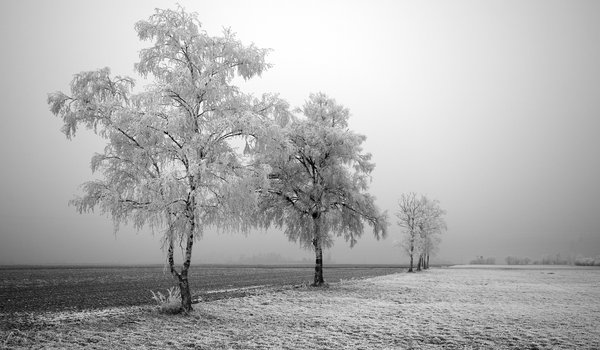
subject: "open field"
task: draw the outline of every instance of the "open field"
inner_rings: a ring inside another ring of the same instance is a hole
[[[283,287],[262,290],[240,298],[216,300],[195,305],[195,310],[189,315],[168,316],[159,314],[153,306],[122,307],[99,310],[59,312],[27,312],[0,316],[0,347],[12,348],[164,348],[229,349],[254,349],[271,348],[294,349],[380,349],[384,348],[417,349],[600,349],[600,268],[452,268],[433,270],[414,274],[402,273],[359,280],[344,280],[327,288]]]
[[[134,306],[154,303],[151,298],[150,290],[164,290],[176,284],[173,277],[160,266],[64,266],[54,267],[21,267],[0,267],[0,312],[81,310],[125,306]],[[222,265],[197,265],[190,268],[190,281],[193,294],[205,300],[212,300],[246,293],[230,291],[233,289],[256,286],[277,286],[303,284],[312,281],[315,267],[303,266],[244,266]],[[342,279],[378,276],[400,271],[401,266],[356,266],[334,265],[325,267],[325,277],[327,281],[336,282]],[[221,290],[231,290],[227,292],[217,292]]]

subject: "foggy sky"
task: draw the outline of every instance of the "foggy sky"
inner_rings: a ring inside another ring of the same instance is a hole
[[[350,128],[367,136],[366,146],[376,165],[370,190],[380,208],[388,211],[392,224],[387,240],[375,241],[368,230],[353,249],[340,240],[330,252],[332,259],[339,263],[399,263],[407,260],[393,243],[401,234],[394,215],[400,194],[412,191],[437,199],[447,212],[448,231],[444,234],[438,259],[462,263],[482,254],[502,260],[509,255],[539,259],[543,254],[600,255],[600,1],[566,1],[294,1],[180,1],[187,11],[196,11],[208,34],[217,35],[222,27],[230,27],[242,41],[273,49],[267,60],[275,65],[260,77],[240,85],[247,93],[277,92],[294,106],[301,106],[311,92],[323,91],[351,110]],[[92,154],[103,150],[103,141],[89,132],[81,132],[69,142],[60,131],[61,122],[48,111],[47,93],[67,89],[74,73],[109,66],[115,74],[132,75],[142,87],[144,83],[132,72],[140,49],[151,44],[137,39],[133,24],[150,16],[155,8],[175,8],[174,1],[82,1],[0,1],[0,29],[4,34],[0,65],[2,108],[0,147],[0,264],[119,263],[163,263],[159,234],[123,227],[114,235],[111,220],[97,214],[80,215],[66,203],[78,192],[78,186],[93,177],[89,166]],[[194,250],[193,262],[235,262],[239,255],[278,253],[291,259],[312,258],[313,254],[288,241],[280,231],[273,230],[242,235],[207,231]]]

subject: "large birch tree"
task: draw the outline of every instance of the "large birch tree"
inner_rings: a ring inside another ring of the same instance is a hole
[[[312,94],[302,108],[295,111],[301,113],[301,117],[296,117],[289,126],[283,129],[284,137],[280,142],[270,142],[271,149],[263,152],[264,160],[271,167],[270,186],[262,191],[261,216],[267,226],[273,224],[278,227],[285,227],[285,233],[290,240],[301,243],[304,247],[314,250],[316,259],[315,263],[314,286],[324,285],[323,268],[323,248],[330,247],[335,236],[342,237],[353,246],[364,231],[365,223],[371,227],[376,238],[385,237],[387,226],[386,214],[377,209],[374,202],[375,198],[367,192],[371,174],[375,165],[370,161],[371,154],[363,152],[362,144],[367,138],[348,129],[349,110],[322,93]]]
[[[249,79],[259,75],[270,66],[265,61],[267,50],[243,44],[227,29],[219,36],[210,36],[203,31],[195,13],[187,13],[180,7],[175,10],[157,10],[148,19],[137,22],[135,28],[140,39],[152,42],[152,46],[140,51],[140,62],[135,65],[135,71],[153,82],[142,92],[133,94],[134,80],[128,77],[112,76],[108,68],[76,74],[70,85],[70,93],[56,92],[48,95],[50,110],[64,122],[63,131],[70,140],[80,127],[86,127],[107,141],[104,151],[93,156],[91,164],[92,170],[101,174],[100,179],[83,184],[83,195],[70,201],[81,213],[96,209],[111,216],[116,225],[129,222],[139,229],[145,226],[162,231],[170,271],[177,281],[182,295],[182,311],[190,311],[192,302],[188,278],[193,245],[207,226],[247,229],[248,225],[243,213],[256,199],[256,188],[265,186],[267,169],[245,161],[232,142],[236,138],[253,145],[272,128],[272,116],[287,108],[277,97],[266,95],[260,100],[242,93],[232,82],[235,77]],[[177,243],[183,247],[181,267],[175,264],[174,249]]]

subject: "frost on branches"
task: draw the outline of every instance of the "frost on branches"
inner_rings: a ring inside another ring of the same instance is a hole
[[[164,231],[164,244],[167,249],[170,271],[177,278],[181,292],[183,311],[192,310],[188,278],[193,243],[207,226],[247,230],[250,224],[245,218],[257,198],[256,188],[266,187],[269,168],[250,161],[233,147],[232,139],[246,141],[246,150],[254,149],[287,119],[287,105],[271,94],[258,99],[242,93],[231,81],[237,76],[248,79],[259,75],[270,66],[265,61],[267,50],[241,44],[228,29],[219,36],[209,36],[203,31],[195,13],[189,14],[179,7],[175,10],[157,10],[149,19],[137,22],[135,28],[141,40],[150,41],[153,45],[141,51],[135,70],[143,77],[154,80],[142,93],[133,93],[134,79],[127,77],[111,76],[109,68],[76,74],[70,86],[70,94],[59,92],[49,94],[48,101],[52,113],[64,120],[63,131],[69,140],[82,125],[108,141],[103,152],[95,155],[91,163],[92,170],[101,174],[101,179],[83,184],[83,195],[70,202],[82,213],[96,208],[112,217],[116,225],[131,222],[137,228],[147,225]],[[176,268],[172,251],[177,241],[185,248],[182,266]]]
[[[341,236],[353,246],[364,231],[365,223],[371,227],[376,238],[385,237],[387,225],[386,214],[379,211],[374,204],[374,197],[366,192],[370,181],[370,174],[374,168],[370,154],[364,153],[361,146],[366,137],[348,129],[349,110],[345,108],[323,94],[311,94],[309,99],[299,111],[303,116],[294,119],[283,131],[285,136],[281,143],[269,143],[272,150],[262,153],[262,160],[270,166],[273,172],[269,175],[270,187],[262,191],[261,209],[265,226],[274,225],[278,227],[285,227],[285,233],[291,241],[302,243],[306,248],[314,249],[316,257],[314,285],[318,286],[324,284],[322,249],[331,246],[334,235]]]
[[[445,212],[439,205],[439,201],[429,199],[423,195],[418,196],[414,193],[402,194],[398,202],[399,209],[396,213],[398,220],[398,225],[403,228],[401,240],[396,243],[408,253],[410,260],[409,272],[413,272],[414,260],[414,256],[418,254],[417,270],[425,269],[429,268],[429,262],[430,254],[433,254],[438,247],[440,239],[439,235],[446,229],[446,224],[444,218]]]

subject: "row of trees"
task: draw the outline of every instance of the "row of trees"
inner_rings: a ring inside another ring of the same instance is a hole
[[[409,272],[413,272],[414,260],[415,255],[418,259],[416,268],[418,272],[429,267],[430,256],[435,253],[441,240],[440,235],[447,228],[446,223],[444,218],[445,212],[440,206],[439,201],[430,199],[423,195],[418,195],[412,192],[407,194],[402,194],[398,202],[399,207],[396,215],[398,219],[398,225],[404,229],[401,240],[397,242],[398,246],[405,250],[409,257],[410,261]]]
[[[86,127],[107,141],[104,151],[93,156],[90,168],[103,176],[83,185],[83,195],[71,201],[80,213],[97,209],[111,216],[117,229],[121,223],[131,223],[137,229],[147,226],[162,233],[169,269],[179,284],[183,311],[191,310],[191,295],[188,278],[193,246],[207,227],[248,232],[252,228],[280,227],[289,239],[315,251],[314,286],[323,285],[323,249],[332,246],[335,236],[344,238],[352,247],[363,233],[366,225],[371,227],[376,239],[385,237],[388,224],[387,215],[375,206],[373,197],[367,192],[373,165],[370,154],[363,151],[362,144],[367,138],[348,129],[349,110],[324,94],[311,94],[302,108],[291,109],[287,102],[273,94],[265,94],[260,99],[244,93],[232,83],[236,77],[247,79],[260,75],[271,66],[265,60],[268,50],[242,44],[228,29],[219,36],[209,36],[203,31],[195,13],[188,14],[180,7],[176,10],[157,10],[149,19],[137,22],[135,28],[141,40],[150,40],[153,45],[140,51],[140,61],[134,65],[137,73],[153,81],[143,92],[133,93],[134,81],[131,77],[111,76],[109,68],[75,74],[70,86],[70,93],[56,92],[47,96],[51,111],[64,122],[62,130],[70,140],[81,126]],[[406,234],[401,244],[409,254],[413,272],[413,257],[418,256],[417,270],[429,267],[429,258],[436,248],[440,233],[445,229],[444,212],[436,201],[412,193],[401,197],[398,219]],[[181,265],[176,265],[174,251],[176,246],[184,247]]]
[[[258,98],[243,93],[233,83],[235,77],[247,79],[260,75],[271,66],[265,60],[268,50],[242,44],[228,29],[219,36],[209,36],[203,31],[195,13],[189,14],[180,7],[176,10],[157,10],[149,19],[136,22],[135,28],[140,39],[153,42],[152,46],[142,50],[135,70],[143,77],[153,81],[143,92],[133,93],[134,81],[131,77],[111,76],[109,68],[75,74],[70,86],[70,93],[56,92],[48,95],[49,109],[65,123],[62,130],[70,140],[82,125],[108,141],[104,151],[93,156],[90,167],[103,176],[83,185],[83,194],[70,202],[81,212],[88,212],[96,208],[112,217],[116,228],[122,223],[130,223],[138,229],[145,226],[161,231],[170,271],[178,282],[182,298],[182,311],[192,310],[188,276],[194,244],[207,227],[245,231],[257,227],[280,227],[290,239],[314,250],[315,260],[314,286],[323,285],[323,248],[331,245],[335,236],[341,236],[353,246],[368,224],[377,238],[385,237],[388,224],[386,213],[376,208],[373,198],[367,191],[374,164],[361,147],[366,137],[348,129],[349,111],[324,94],[312,94],[302,108],[291,110],[287,103],[274,94],[266,94]],[[184,251],[180,267],[175,264],[174,248],[181,245]]]

